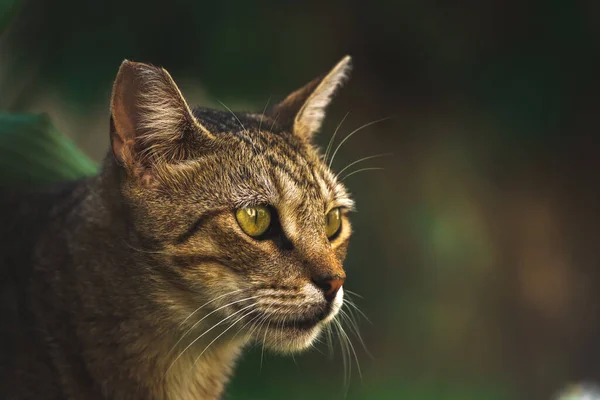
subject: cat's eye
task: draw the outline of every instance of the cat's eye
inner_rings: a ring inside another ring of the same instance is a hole
[[[337,234],[340,229],[341,225],[341,213],[339,208],[334,208],[327,213],[326,218],[326,234],[328,238],[331,238]]]
[[[264,234],[269,229],[271,222],[271,212],[266,206],[256,206],[255,207],[239,208],[235,214],[236,218],[239,225],[245,233],[252,237],[258,237]]]

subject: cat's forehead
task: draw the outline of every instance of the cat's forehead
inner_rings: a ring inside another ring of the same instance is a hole
[[[244,207],[262,204],[312,211],[320,214],[330,207],[340,207],[353,208],[353,203],[345,187],[322,160],[317,151],[310,143],[278,127],[276,119],[261,115],[200,108],[195,108],[193,112],[198,121],[215,135],[217,145],[213,154],[207,158],[200,156],[191,182],[201,178],[201,187],[210,184],[212,190],[208,194],[203,190],[198,191],[225,200],[235,207]]]
[[[224,178],[231,181],[230,187],[240,201],[237,205],[242,206],[256,205],[262,203],[310,208],[324,208],[338,197],[346,197],[346,190],[338,182],[335,177],[323,163],[316,156],[295,150],[293,146],[288,146],[284,138],[261,137],[262,141],[256,140],[257,132],[240,133],[244,139],[238,143],[238,150],[233,154],[227,153],[222,159],[227,161],[229,174]]]
[[[274,147],[270,150],[254,156],[251,168],[242,169],[242,180],[244,172],[253,175],[249,179],[257,184],[251,187],[237,184],[235,191],[239,193],[239,198],[244,200],[237,206],[245,206],[261,204],[268,204],[281,208],[293,209],[302,212],[306,215],[311,214],[320,215],[330,208],[337,207],[353,208],[353,203],[344,185],[339,182],[336,177],[322,162],[315,158],[313,159],[278,151]]]

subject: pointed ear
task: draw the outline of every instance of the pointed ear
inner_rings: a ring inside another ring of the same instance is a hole
[[[312,81],[303,87],[290,94],[286,99],[272,108],[269,113],[272,118],[277,118],[277,124],[292,131],[297,135],[305,139],[310,139],[314,134],[320,130],[325,116],[325,111],[340,86],[347,80],[351,67],[351,56],[345,56],[329,73]]]
[[[209,131],[198,123],[175,83],[167,71],[147,64],[132,62],[125,60],[121,65],[113,86],[111,102],[111,139],[112,151],[119,163],[130,166],[137,165],[146,167],[159,160],[168,161],[184,160],[192,145],[213,138]]]

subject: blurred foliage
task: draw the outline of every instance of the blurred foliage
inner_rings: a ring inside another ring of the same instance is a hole
[[[598,242],[600,238],[597,139],[599,129],[600,7],[598,1],[500,1],[447,3],[435,0],[294,2],[290,1],[166,2],[158,1],[24,0],[13,22],[0,39],[0,109],[17,113],[47,112],[61,131],[68,135],[94,159],[100,160],[108,145],[108,101],[112,80],[123,58],[160,64],[170,71],[191,103],[220,107],[218,99],[233,109],[259,110],[328,69],[346,53],[355,57],[354,77],[332,106],[323,134],[317,139],[323,148],[348,110],[336,142],[366,122],[392,115],[396,118],[367,128],[345,143],[333,164],[336,170],[361,157],[392,151],[394,157],[370,160],[358,166],[384,166],[386,171],[364,171],[346,180],[357,200],[358,212],[352,216],[354,234],[347,263],[347,287],[365,297],[357,302],[374,323],[359,323],[373,360],[359,349],[363,380],[354,372],[347,399],[548,399],[568,382],[600,377],[600,301],[596,293],[600,280]],[[331,361],[317,351],[291,359],[268,355],[261,368],[260,351],[253,350],[238,368],[229,391],[232,399],[324,399],[344,397],[342,362],[338,351]]]
[[[44,185],[72,180],[95,174],[97,170],[97,165],[73,145],[71,140],[67,138],[55,129],[46,115],[17,115],[0,113],[0,182],[3,187],[11,187]]]

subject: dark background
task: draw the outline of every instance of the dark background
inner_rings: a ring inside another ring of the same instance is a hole
[[[339,132],[337,142],[360,125],[385,117],[395,117],[360,131],[342,147],[333,164],[336,170],[361,157],[392,151],[392,157],[368,160],[356,166],[386,168],[358,173],[345,181],[356,197],[358,212],[352,217],[355,233],[346,265],[349,278],[346,287],[365,297],[356,301],[373,322],[360,321],[361,331],[373,359],[354,340],[363,374],[362,382],[354,366],[347,399],[499,399],[547,399],[569,382],[600,379],[600,281],[598,159],[600,64],[600,1],[348,1],[184,1],[0,0],[0,110],[15,112],[48,112],[60,129],[76,141],[87,154],[99,161],[108,145],[108,104],[112,80],[123,58],[154,63],[168,69],[192,104],[222,108],[220,100],[232,109],[261,111],[270,97],[272,103],[327,70],[345,54],[353,55],[355,68],[351,80],[331,107],[325,128],[318,140],[324,147],[345,113],[350,112]],[[344,397],[343,370],[339,348],[331,361],[324,346],[320,350],[291,359],[269,354],[260,367],[260,349],[251,350],[238,368],[227,395],[233,399],[340,399]]]

